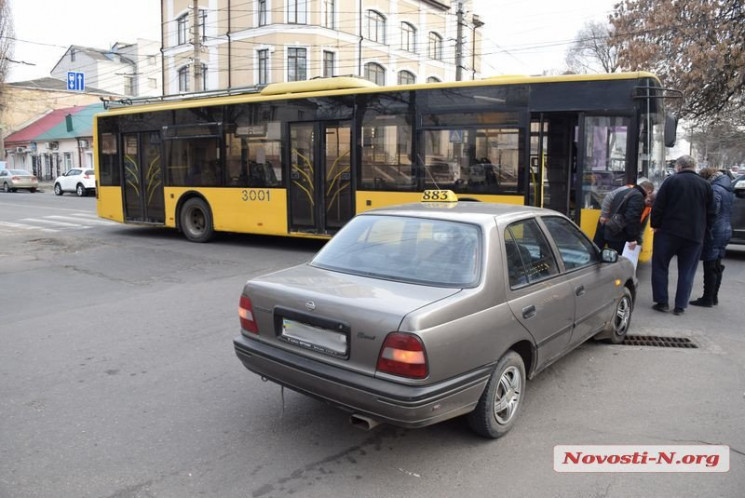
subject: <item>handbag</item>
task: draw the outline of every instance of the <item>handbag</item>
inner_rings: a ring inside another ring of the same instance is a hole
[[[605,231],[612,236],[622,233],[627,224],[625,217],[620,211],[626,202],[633,193],[634,189],[631,187],[618,206],[615,213],[611,215],[605,223]]]

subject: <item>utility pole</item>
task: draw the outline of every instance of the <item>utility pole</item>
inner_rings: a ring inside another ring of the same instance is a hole
[[[202,83],[203,81],[202,66],[200,59],[202,44],[200,29],[200,20],[198,0],[193,0],[193,11],[192,34],[192,41],[194,50],[193,54],[194,80],[194,91],[199,92],[203,90]]]
[[[457,34],[455,55],[456,73],[456,81],[462,81],[463,57],[463,3],[459,1],[458,5],[457,16]]]

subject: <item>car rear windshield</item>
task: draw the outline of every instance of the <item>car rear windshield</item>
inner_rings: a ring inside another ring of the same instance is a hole
[[[14,170],[9,170],[10,173],[14,175],[29,176],[31,176],[29,172],[25,170],[12,169]]]
[[[448,287],[468,287],[476,285],[479,279],[481,255],[480,230],[476,225],[441,220],[385,215],[363,215],[353,219],[316,255],[311,264],[316,267],[353,274],[412,283]]]
[[[92,175],[94,174],[94,170],[86,170],[85,169],[84,174],[88,175]]]

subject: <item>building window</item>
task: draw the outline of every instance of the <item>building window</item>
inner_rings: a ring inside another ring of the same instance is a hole
[[[178,88],[179,92],[189,92],[189,70],[188,66],[183,66],[178,72]]]
[[[263,26],[267,25],[267,0],[258,0],[258,26]]]
[[[403,70],[398,73],[398,85],[414,84],[416,79],[414,74],[405,70]]]
[[[307,79],[307,63],[306,48],[288,48],[288,66],[287,81],[301,81]]]
[[[207,11],[200,9],[198,17],[199,29],[200,35],[201,33],[201,38],[202,42],[207,40],[206,34],[207,16]]]
[[[431,59],[436,60],[442,60],[442,37],[438,34],[434,32],[429,32],[429,47],[428,54]]]
[[[263,49],[258,51],[258,77],[257,81],[258,85],[267,85],[269,82],[269,49]]]
[[[335,52],[325,51],[323,53],[323,77],[334,77]]]
[[[376,11],[372,10],[368,10],[365,19],[365,37],[372,41],[380,43],[385,43],[385,19],[383,15]]]
[[[184,14],[177,19],[177,44],[182,45],[187,43],[189,38],[188,33],[189,28],[189,24],[188,13]]]
[[[157,56],[153,55],[148,55],[150,56],[147,56],[148,65],[155,65],[157,62]]]
[[[335,0],[324,0],[324,9],[323,16],[324,14],[323,22],[323,26],[330,29],[335,29]]]
[[[64,166],[64,171],[68,171],[73,168],[72,155],[70,152],[66,152],[63,154]]]
[[[433,76],[431,76],[427,78],[427,83],[438,83],[442,81],[438,78]]]
[[[124,88],[123,93],[126,95],[131,95],[129,96],[135,95],[134,81],[134,77],[129,75],[125,75],[123,78],[124,82]]]
[[[293,24],[307,24],[307,0],[287,0],[288,23]]]
[[[207,79],[208,70],[206,64],[201,64],[202,80],[202,91],[208,90],[207,89],[207,83],[208,77]]]
[[[155,78],[148,78],[148,84],[149,88],[153,89],[157,89],[157,79]]]
[[[416,52],[416,29],[412,24],[405,22],[401,22],[401,49],[412,53]]]
[[[374,63],[366,63],[364,71],[364,77],[369,80],[381,86],[385,86],[385,70],[380,64]]]

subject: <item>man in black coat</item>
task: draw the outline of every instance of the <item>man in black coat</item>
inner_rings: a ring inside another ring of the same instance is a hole
[[[688,304],[696,269],[705,237],[710,236],[710,229],[714,221],[713,191],[711,185],[697,174],[695,160],[687,154],[677,159],[675,164],[676,174],[666,179],[660,187],[651,210],[650,225],[654,232],[652,263],[652,285],[654,305],[653,309],[664,312],[669,310],[668,293],[668,279],[669,265],[673,256],[677,256],[678,278],[675,300],[674,314],[679,315],[684,312]]]

